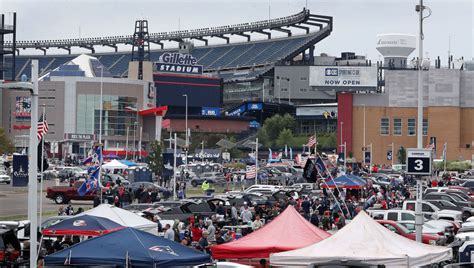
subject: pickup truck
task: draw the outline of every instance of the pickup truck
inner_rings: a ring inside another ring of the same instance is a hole
[[[97,193],[97,191],[93,191],[83,196],[80,196],[77,191],[80,188],[84,181],[82,180],[78,180],[73,183],[72,186],[56,186],[48,187],[46,197],[53,200],[58,204],[67,204],[71,200],[93,200]]]
[[[437,207],[433,204],[429,202],[425,201],[422,201],[422,213],[432,218],[433,219],[443,219],[453,221],[458,221],[456,222],[462,221],[462,212],[458,211],[445,209],[441,209]],[[415,208],[416,200],[405,200],[402,207],[404,210],[408,210],[415,211]]]

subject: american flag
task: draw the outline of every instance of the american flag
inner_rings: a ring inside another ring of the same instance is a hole
[[[310,148],[316,145],[316,138],[315,136],[311,136],[308,141],[307,146],[308,147]]]
[[[37,135],[38,141],[41,141],[44,135],[47,133],[49,128],[48,125],[46,118],[44,114],[42,114],[39,119],[37,127]]]
[[[248,179],[255,178],[256,176],[256,166],[254,165],[250,165],[252,166],[247,166],[246,169],[246,178]]]

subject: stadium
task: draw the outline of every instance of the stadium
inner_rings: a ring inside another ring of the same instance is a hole
[[[268,20],[207,28],[159,33],[148,33],[148,20],[138,20],[135,24],[135,32],[131,35],[75,39],[16,41],[15,18],[12,26],[3,34],[14,36],[0,45],[4,80],[19,80],[31,77],[30,67],[32,59],[38,59],[40,74],[44,81],[40,82],[40,87],[59,79],[63,84],[78,83],[73,77],[85,77],[98,89],[100,83],[112,88],[114,83],[129,83],[130,87],[137,87],[135,80],[154,82],[156,96],[154,105],[140,101],[148,92],[140,92],[147,89],[146,83],[138,86],[139,90],[129,96],[123,91],[118,97],[126,100],[115,112],[122,115],[125,106],[135,106],[134,109],[143,110],[166,106],[166,115],[161,123],[164,129],[181,132],[185,130],[185,113],[189,120],[189,128],[193,131],[251,134],[252,130],[258,128],[266,118],[278,113],[296,114],[289,97],[281,100],[281,94],[274,91],[274,70],[276,65],[285,65],[310,63],[314,61],[315,46],[333,32],[333,17],[312,14],[309,10],[305,9],[296,14]],[[61,107],[57,116],[54,111],[46,111],[56,120],[64,123],[53,126],[54,140],[67,141],[71,134],[98,134],[97,111],[93,119],[67,118],[64,114],[77,113],[95,104],[80,104],[81,94],[90,94],[89,89],[76,85],[76,111]],[[124,120],[111,121],[109,125],[118,124],[114,130],[108,132],[122,137],[106,141],[105,147],[124,148],[127,129],[131,129],[130,135],[138,139],[140,126],[134,125],[130,116],[126,115]],[[7,103],[15,103],[14,94],[5,94],[2,121],[6,123],[11,137],[18,137],[25,128],[24,119],[13,116]],[[140,117],[139,124],[143,126],[143,147],[157,135],[160,122]],[[87,146],[83,140],[72,141],[69,152],[83,153]],[[190,66],[198,66],[198,73],[185,73]],[[63,50],[63,54],[48,54],[51,48]],[[184,63],[175,70],[177,60],[181,60],[179,55],[183,55]],[[110,48],[110,52],[95,52],[98,47]],[[77,122],[75,126],[67,127],[67,121]],[[83,62],[83,53],[91,57]],[[30,55],[41,50],[44,55]],[[324,102],[335,101],[334,95]],[[42,99],[55,98],[48,95]],[[319,102],[317,95],[313,101]],[[109,96],[115,94],[109,90]],[[280,79],[278,85],[284,84]]]

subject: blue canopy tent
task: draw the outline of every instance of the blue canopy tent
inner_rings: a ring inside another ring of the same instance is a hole
[[[126,160],[119,160],[120,163],[121,161],[121,163],[126,165],[130,167],[137,166],[137,164],[133,162]]]
[[[45,265],[113,265],[135,267],[163,267],[190,266],[210,263],[211,259],[209,255],[192,249],[170,240],[153,235],[149,233],[128,227],[121,230],[87,240],[45,257]]]
[[[336,188],[336,185],[338,188],[355,189],[360,189],[365,186],[368,183],[363,179],[354,175],[348,174],[337,177],[332,180],[330,179],[326,180],[326,184],[322,184],[324,188]]]
[[[88,215],[81,215],[66,219],[43,230],[42,231],[43,235],[53,236],[66,235],[93,236],[97,236],[105,234],[122,229],[124,226],[106,218]]]

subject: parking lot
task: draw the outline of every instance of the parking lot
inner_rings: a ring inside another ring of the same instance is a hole
[[[27,213],[27,207],[28,187],[14,187],[10,184],[0,184],[0,218],[4,217],[8,217],[18,215],[26,217]],[[43,185],[44,188],[42,197],[43,199],[43,213],[51,212],[56,211],[60,206],[56,204],[52,200],[45,198],[46,194],[46,187],[54,185],[54,180],[52,181],[45,181]],[[92,202],[88,201],[73,201],[72,203],[74,208],[82,207],[84,208],[92,206]],[[40,185],[38,183],[38,188]]]

